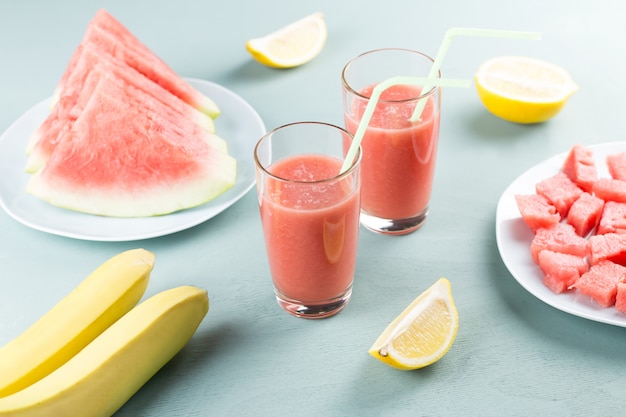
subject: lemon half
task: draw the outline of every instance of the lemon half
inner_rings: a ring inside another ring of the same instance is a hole
[[[455,340],[458,329],[458,313],[452,295],[450,282],[446,278],[441,278],[417,297],[398,317],[393,320],[370,348],[369,353],[374,357],[392,367],[403,370],[413,370],[427,366],[441,359],[448,351]]]
[[[249,40],[246,44],[247,49],[255,60],[264,65],[277,68],[290,68],[299,66],[310,61],[320,53],[327,39],[327,30],[323,14],[318,12],[301,19],[265,36]]]
[[[532,58],[515,56],[503,56],[486,60],[478,69],[475,75],[475,81],[479,97],[486,108],[495,115],[510,122],[527,124],[545,122],[559,113],[572,94],[576,92],[578,88],[567,71],[560,67],[551,63]]]

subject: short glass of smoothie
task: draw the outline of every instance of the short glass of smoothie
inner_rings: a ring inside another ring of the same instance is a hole
[[[385,234],[406,234],[414,231],[424,224],[428,213],[434,176],[439,134],[441,95],[441,88],[435,87],[423,92],[421,86],[409,85],[393,85],[382,92],[361,142],[362,156],[361,168],[362,182],[361,223],[370,230]],[[420,52],[404,49],[378,49],[361,54],[347,63],[342,72],[342,91],[346,129],[355,134],[373,89],[377,84],[394,77],[427,77],[434,60]],[[415,107],[420,101],[424,101],[419,120],[411,122]]]
[[[319,122],[298,122],[278,127],[261,138],[255,148],[256,179],[261,220],[269,266],[277,302],[284,310],[298,317],[311,318],[325,318],[337,313],[349,302],[355,271],[360,218],[360,151],[348,168],[342,172],[342,165],[347,146],[352,142],[352,135],[341,127]]]

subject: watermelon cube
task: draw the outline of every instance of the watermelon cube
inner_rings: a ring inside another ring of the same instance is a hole
[[[620,180],[626,180],[626,151],[618,153],[609,155],[606,158],[606,163],[609,173],[612,178]]]
[[[616,233],[626,233],[626,203],[615,202],[613,201],[608,201],[604,206],[598,225],[597,234]]]
[[[543,196],[536,194],[527,194],[523,195],[515,195],[516,202],[521,215],[526,224],[530,227],[534,234],[538,228],[548,228],[560,222],[561,218],[555,207]]]
[[[542,228],[538,229],[531,243],[530,249],[532,257],[535,263],[539,263],[538,254],[544,250],[550,250],[556,252],[565,253],[580,257],[587,257],[589,249],[589,241],[577,234],[573,226],[566,223],[559,223],[549,228]]]
[[[538,263],[540,268],[544,275],[543,283],[551,290],[556,293],[562,293],[568,290],[580,277],[584,273],[588,271],[588,265],[586,260],[579,256],[556,252],[549,250],[542,250],[538,255]]]
[[[609,260],[615,263],[626,266],[626,234],[609,233],[601,235],[594,235],[589,238],[589,262],[591,266],[599,263],[604,260]]]
[[[585,237],[595,228],[603,211],[604,201],[586,192],[584,192],[572,205],[567,216],[567,223],[571,224],[579,235]]]
[[[615,304],[615,309],[624,314],[626,314],[626,282],[619,282],[617,285],[616,299]]]
[[[556,208],[562,218],[565,218],[571,206],[580,196],[584,191],[569,178],[564,172],[560,171],[558,173],[551,177],[544,179],[536,184],[536,190],[537,194],[541,195],[548,199]]]
[[[594,184],[593,188],[593,192],[597,197],[602,199],[605,201],[613,201],[622,202],[626,203],[626,181],[610,178],[599,178]]]
[[[616,302],[617,288],[619,283],[624,281],[626,277],[626,267],[607,260],[604,260],[599,263],[590,267],[590,269],[586,272],[574,283],[573,287],[582,293],[590,297],[603,307],[608,307],[613,306]]]
[[[597,170],[593,158],[593,154],[592,150],[579,144],[575,144],[571,149],[562,167],[562,171],[578,186],[585,191],[591,191],[594,183],[598,177]]]

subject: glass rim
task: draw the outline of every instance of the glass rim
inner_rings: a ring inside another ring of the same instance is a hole
[[[317,125],[324,126],[335,129],[348,136],[353,140],[354,136],[347,130],[339,126],[330,123],[310,121],[288,123],[277,127],[262,136],[257,142],[254,148],[254,159],[256,167],[262,171],[266,175],[275,180],[287,183],[298,184],[318,184],[341,180],[351,175],[360,163],[362,154],[360,145],[357,155],[356,154],[349,168],[342,172],[337,173],[337,175],[319,180],[308,181],[294,180],[275,175],[267,169],[271,164],[267,168],[259,159],[258,153],[261,143],[270,138],[275,133],[279,131],[293,126],[302,125]]]
[[[354,57],[347,62],[343,68],[341,74],[341,78],[342,84],[347,91],[361,99],[368,100],[372,97],[366,96],[357,91],[350,85],[346,79],[346,73],[351,65],[361,58],[379,52],[391,51],[396,52],[405,52],[425,58],[431,62],[431,64],[434,63],[434,59],[427,54],[414,50],[406,48],[379,48],[364,52]],[[434,86],[425,93],[419,95],[419,96],[398,100],[386,100],[379,97],[378,102],[389,103],[403,103],[415,101],[418,101],[433,94],[442,87]],[[440,69],[438,72],[438,78],[442,77]],[[403,76],[408,74],[398,74]]]

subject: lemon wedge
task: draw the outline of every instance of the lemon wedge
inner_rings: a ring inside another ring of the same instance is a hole
[[[262,64],[276,68],[290,68],[299,66],[310,61],[320,53],[326,41],[327,35],[327,30],[323,15],[319,12],[303,18],[265,36],[249,40],[246,44],[247,49],[255,60]]]
[[[481,64],[475,75],[475,81],[479,97],[486,108],[495,115],[507,121],[518,123],[527,124],[544,122],[555,116],[561,110],[572,94],[576,92],[578,88],[567,71],[557,65],[536,59],[526,57],[510,56],[503,56],[490,59]]]
[[[417,297],[398,317],[393,320],[375,342],[369,350],[370,354],[377,359],[395,368],[403,370],[412,370],[427,366],[441,359],[448,351],[455,340],[458,328],[458,313],[453,300],[450,283],[446,278],[441,278]]]

